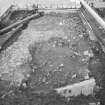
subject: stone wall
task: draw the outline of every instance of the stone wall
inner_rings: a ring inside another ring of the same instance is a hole
[[[81,6],[79,0],[0,0],[0,16],[2,16],[9,7],[13,4],[13,5],[17,5],[17,7],[22,8],[28,8],[28,9],[32,8],[33,3],[34,4],[39,6],[39,8],[80,8]]]

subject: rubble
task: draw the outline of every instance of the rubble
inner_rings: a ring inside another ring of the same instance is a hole
[[[7,105],[10,105],[14,99],[16,102],[16,98],[18,98],[18,103],[22,102],[24,103],[23,105],[27,103],[27,105],[34,103],[34,104],[45,105],[50,105],[52,101],[57,105],[60,103],[64,105],[68,104],[72,99],[74,97],[78,97],[82,95],[93,98],[94,94],[94,88],[96,84],[96,78],[93,77],[94,71],[90,71],[94,69],[94,64],[92,64],[94,60],[94,55],[93,51],[90,46],[88,41],[90,41],[85,39],[84,36],[84,28],[81,20],[78,14],[76,13],[72,13],[68,14],[48,14],[39,19],[30,21],[27,28],[23,30],[17,41],[15,42],[0,54],[1,57],[0,62],[0,77],[2,81],[9,81],[14,87],[14,83],[18,87],[16,91],[16,94],[14,90],[14,95],[10,93],[11,97],[7,94],[3,101],[1,101],[5,103],[5,99],[7,99],[9,104]],[[65,20],[63,24],[58,24],[63,21],[61,20]],[[50,95],[54,99],[51,101]],[[58,100],[54,98],[54,97],[59,98]],[[70,98],[70,101],[67,101],[68,98]],[[50,92],[54,91],[54,94]],[[89,69],[89,64],[91,64],[90,67]],[[22,98],[20,100],[20,97],[24,97]],[[92,61],[89,60],[92,59]]]
[[[57,92],[65,97],[75,97],[80,95],[89,96],[87,95],[92,95],[93,93],[94,88],[96,84],[95,81],[95,79],[91,78],[91,79],[83,81],[83,82],[72,84],[74,85],[70,85],[56,89]]]

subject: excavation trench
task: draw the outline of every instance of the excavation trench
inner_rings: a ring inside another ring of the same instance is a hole
[[[75,13],[49,13],[38,19],[34,19],[30,21],[27,28],[23,30],[21,34],[18,38],[16,42],[9,46],[6,50],[2,51],[1,55],[0,64],[0,72],[1,80],[0,84],[2,84],[1,91],[0,89],[1,98],[1,102],[5,104],[5,100],[7,100],[8,104],[8,105],[13,104],[13,100],[19,99],[18,100],[17,104],[28,105],[32,104],[39,105],[49,105],[54,103],[54,105],[58,105],[59,104],[64,105],[68,105],[69,102],[64,98],[56,94],[53,93],[49,94],[56,88],[58,88],[77,83],[93,78],[96,80],[96,84],[101,85],[100,83],[103,72],[104,66],[104,54],[99,43],[95,41],[91,41],[89,38],[89,35],[86,28],[83,23],[79,15],[79,12]],[[92,95],[93,100],[89,99],[90,100],[84,99],[86,101],[82,102],[80,97],[79,101],[81,105],[84,103],[87,105],[87,104],[89,100],[93,101],[95,99]],[[13,85],[18,86],[20,87],[15,90],[11,89],[15,86]],[[48,95],[50,97],[57,97],[52,99],[48,99]],[[21,97],[25,97],[23,99],[19,98]],[[75,105],[79,102],[77,101],[78,102],[73,104]],[[56,98],[59,97],[58,101]]]

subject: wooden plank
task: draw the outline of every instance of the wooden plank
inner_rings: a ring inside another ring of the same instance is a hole
[[[1,35],[14,27],[18,26],[18,25],[23,23],[31,19],[36,17],[36,18],[42,15],[43,15],[41,11],[40,13],[37,13],[27,17],[22,20],[18,21],[15,23],[1,30],[0,31],[0,35]]]
[[[10,41],[14,34],[15,36],[13,37],[17,37],[15,33],[24,25],[22,24],[18,26],[13,30],[12,30],[4,35],[1,35],[0,38],[0,52],[5,49],[6,49],[7,45]]]

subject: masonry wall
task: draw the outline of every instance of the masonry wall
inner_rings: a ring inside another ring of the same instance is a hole
[[[31,8],[33,4],[38,5],[40,9],[41,8],[80,8],[80,4],[79,0],[0,0],[0,16],[2,16],[2,15],[10,6],[10,5],[14,4],[18,6],[20,8]]]

